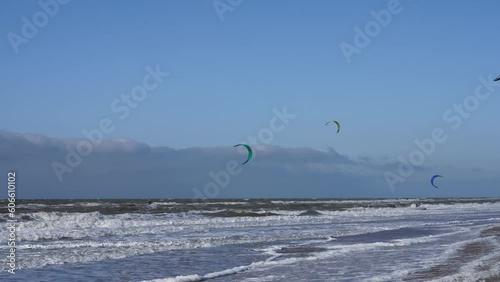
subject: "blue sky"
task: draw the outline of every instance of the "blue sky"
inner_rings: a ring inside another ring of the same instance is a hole
[[[369,12],[387,9],[388,1],[262,1],[244,1],[220,20],[211,1],[72,1],[60,8],[27,44],[21,44],[17,55],[7,37],[10,32],[22,35],[23,17],[30,19],[41,9],[37,1],[1,1],[0,6],[0,34],[4,34],[0,45],[2,109],[0,113],[0,129],[12,132],[40,134],[54,138],[85,138],[81,130],[96,128],[103,117],[112,118],[117,128],[105,138],[130,138],[153,147],[164,146],[179,149],[194,147],[230,146],[265,128],[273,116],[272,109],[285,107],[297,116],[284,131],[276,134],[270,145],[286,147],[308,147],[324,151],[328,146],[354,159],[364,156],[395,162],[399,155],[407,156],[415,147],[413,140],[428,138],[435,127],[442,127],[449,137],[423,165],[434,167],[456,166],[461,169],[479,168],[494,176],[500,167],[497,148],[500,140],[499,88],[455,131],[442,118],[445,111],[474,93],[479,76],[500,75],[498,24],[499,1],[401,1],[402,12],[392,15],[390,23],[348,63],[339,47],[342,41],[354,45],[355,27],[363,28],[374,18]],[[110,108],[111,102],[141,83],[148,66],[157,66],[170,74],[126,119],[120,120]],[[334,128],[325,128],[324,122],[336,118],[342,125],[341,133],[335,134]]]

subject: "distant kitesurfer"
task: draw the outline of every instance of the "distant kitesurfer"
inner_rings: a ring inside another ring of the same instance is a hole
[[[329,124],[330,123],[335,123],[337,126],[337,133],[339,133],[340,129],[340,125],[338,121],[334,120],[329,120],[331,121],[326,122],[325,126]]]
[[[253,151],[251,147],[249,145],[245,144],[239,144],[232,146],[234,147],[243,146],[247,149],[248,153],[247,160],[241,164],[243,165],[250,161],[253,157]]]

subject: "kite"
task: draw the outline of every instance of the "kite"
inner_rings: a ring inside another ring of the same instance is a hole
[[[340,125],[338,121],[334,120],[332,120],[328,121],[325,125],[325,126],[332,122],[336,124],[338,129],[337,130],[337,134],[340,130]]]
[[[234,145],[234,147],[243,146],[248,150],[248,156],[246,161],[242,163],[242,165],[246,164],[248,162],[252,159],[253,155],[253,152],[250,146],[246,144],[236,144],[238,145]]]
[[[444,177],[440,175],[434,175],[431,179],[431,185],[435,187],[435,188],[439,188],[435,185],[434,186],[434,182],[435,178],[440,177]]]
[[[493,80],[495,81],[499,81],[500,80],[500,76],[498,76],[498,77]]]

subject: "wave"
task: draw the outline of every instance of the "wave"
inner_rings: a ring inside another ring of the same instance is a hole
[[[396,208],[379,207],[375,208],[359,207],[341,211],[313,210],[321,214],[311,215],[302,214],[311,210],[293,210],[271,209],[265,210],[243,209],[216,209],[210,210],[202,208],[181,213],[138,213],[104,214],[96,211],[83,213],[67,212],[39,212],[22,214],[26,219],[20,221],[17,238],[20,243],[18,247],[24,251],[23,260],[19,263],[23,268],[39,267],[50,264],[74,263],[124,258],[136,255],[159,252],[176,249],[205,248],[231,244],[254,243],[260,242],[277,244],[296,240],[302,243],[323,238],[338,238],[387,230],[396,230],[407,227],[435,228],[441,230],[456,230],[470,224],[485,222],[491,223],[498,222],[499,203],[487,204],[468,203],[443,207],[436,205],[425,212],[406,207]],[[406,246],[406,241],[383,242],[349,245],[330,245],[327,250],[317,249],[311,244],[291,249],[289,244],[280,252],[278,248],[268,253],[271,257],[266,263],[281,261],[283,257],[296,254],[310,257],[311,252],[329,256],[330,252],[338,255],[345,251],[356,252],[372,248]],[[7,238],[6,223],[1,222],[0,234],[1,238]],[[496,230],[484,231],[484,235],[489,238]],[[37,255],[40,251],[44,252],[44,258]],[[0,249],[6,249],[4,244]]]
[[[219,277],[237,274],[246,271],[268,267],[273,267],[287,265],[291,265],[306,261],[310,261],[324,259],[349,253],[381,248],[391,246],[402,246],[427,242],[434,240],[439,236],[425,236],[427,237],[417,238],[396,240],[389,242],[381,242],[362,244],[339,245],[326,248],[307,248],[306,253],[313,253],[312,255],[304,257],[295,257],[276,260],[279,256],[274,256],[270,259],[265,260],[252,263],[248,265],[239,266],[227,269],[221,271],[208,273],[203,275],[195,274],[159,279],[149,280],[145,280],[142,282],[170,282],[193,281],[202,281]],[[297,252],[304,253],[304,249]],[[279,252],[276,248],[275,250]]]
[[[447,245],[443,253],[435,258],[428,258],[422,266],[416,268],[410,266],[406,269],[401,269],[397,270],[392,273],[373,277],[364,281],[368,282],[389,281],[432,281],[436,282],[467,281],[490,281],[500,281],[500,226],[492,227],[492,225],[486,225],[481,228],[469,231],[467,235],[478,238],[467,239]]]
[[[267,212],[265,211],[259,212],[243,211],[237,210],[227,210],[223,211],[207,213],[201,213],[206,216],[221,217],[253,217],[272,216],[276,216],[280,215],[280,214],[272,212]]]
[[[319,200],[301,199],[263,199],[241,200],[173,200],[169,199],[145,200],[23,200],[19,205],[19,213],[36,212],[89,212],[96,211],[102,214],[145,213],[179,213],[204,210],[209,211],[229,209],[234,210],[282,210],[286,211],[315,210],[319,212],[328,211],[342,211],[357,208],[389,208],[396,209],[413,207],[417,201],[422,204],[422,209],[443,208],[447,209],[451,206],[464,205],[500,204],[500,199],[492,199],[488,198],[476,199],[469,199],[323,199]],[[5,203],[5,200],[0,200],[0,203]]]

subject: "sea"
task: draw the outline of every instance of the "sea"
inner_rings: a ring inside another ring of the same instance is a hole
[[[14,218],[10,218],[7,208],[0,210],[0,281],[166,281],[243,281],[247,282],[268,281],[481,281],[489,282],[500,281],[500,198],[434,198],[430,199],[254,199],[194,200],[161,199],[139,200],[17,200]],[[11,271],[9,255],[12,247],[6,243],[11,233],[9,219],[15,220],[15,270]],[[4,199],[1,203],[6,208],[8,204]]]

